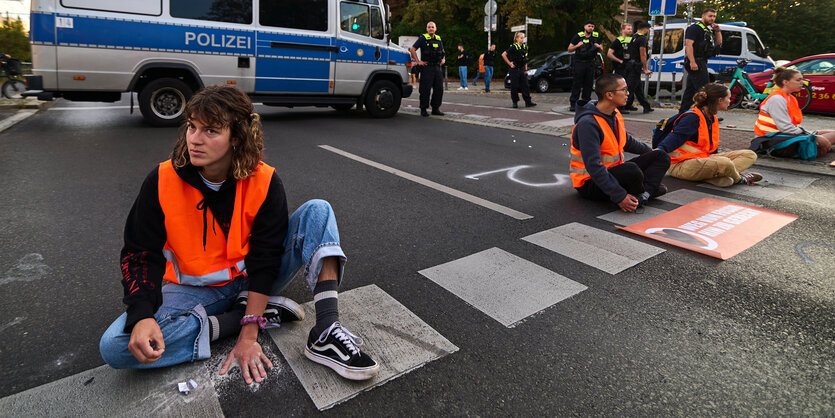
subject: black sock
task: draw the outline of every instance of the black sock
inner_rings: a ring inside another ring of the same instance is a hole
[[[244,311],[235,309],[219,315],[208,317],[210,341],[215,341],[222,338],[225,338],[239,332],[241,328],[240,322],[244,315]]]
[[[328,280],[318,282],[314,289],[314,299],[316,314],[316,323],[313,328],[315,334],[320,334],[326,330],[330,325],[339,320],[338,311],[338,295],[337,291],[338,285],[338,280]]]

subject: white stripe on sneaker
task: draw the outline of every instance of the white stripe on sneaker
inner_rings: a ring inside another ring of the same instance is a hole
[[[323,353],[328,350],[331,350],[337,354],[343,361],[347,362],[351,358],[340,351],[338,347],[337,347],[332,344],[328,344],[324,346],[320,346],[314,345],[311,349],[311,351],[316,350],[314,351]]]
[[[321,300],[329,298],[337,298],[338,300],[338,292],[336,291],[325,291],[323,292],[317,293],[314,297],[314,303],[318,302]]]

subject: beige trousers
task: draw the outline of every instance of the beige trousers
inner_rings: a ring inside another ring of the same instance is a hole
[[[727,180],[721,181],[719,179],[728,178],[732,179],[732,184],[738,182],[741,178],[739,173],[750,167],[756,161],[757,157],[755,152],[750,150],[737,150],[729,152],[714,154],[705,158],[696,158],[684,160],[678,163],[672,164],[667,174],[680,179],[694,181],[705,181],[712,184],[728,184]]]

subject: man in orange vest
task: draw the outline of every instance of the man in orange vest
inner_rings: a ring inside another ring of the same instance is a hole
[[[616,204],[625,212],[631,212],[644,205],[649,199],[665,194],[668,188],[660,183],[670,165],[670,158],[664,151],[652,149],[626,133],[623,119],[617,108],[625,105],[629,94],[627,84],[622,76],[610,73],[603,75],[596,80],[595,92],[599,99],[596,103],[590,102],[578,108],[571,137],[570,174],[573,185],[582,197],[594,200],[608,200]],[[640,155],[628,161],[624,161],[623,151]]]

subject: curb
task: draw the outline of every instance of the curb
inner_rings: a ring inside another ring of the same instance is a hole
[[[21,103],[11,104],[7,104],[8,100],[0,101],[0,110],[18,110],[15,114],[7,118],[0,120],[0,133],[10,128],[20,122],[48,107],[55,102],[49,101],[30,100],[24,99]]]

